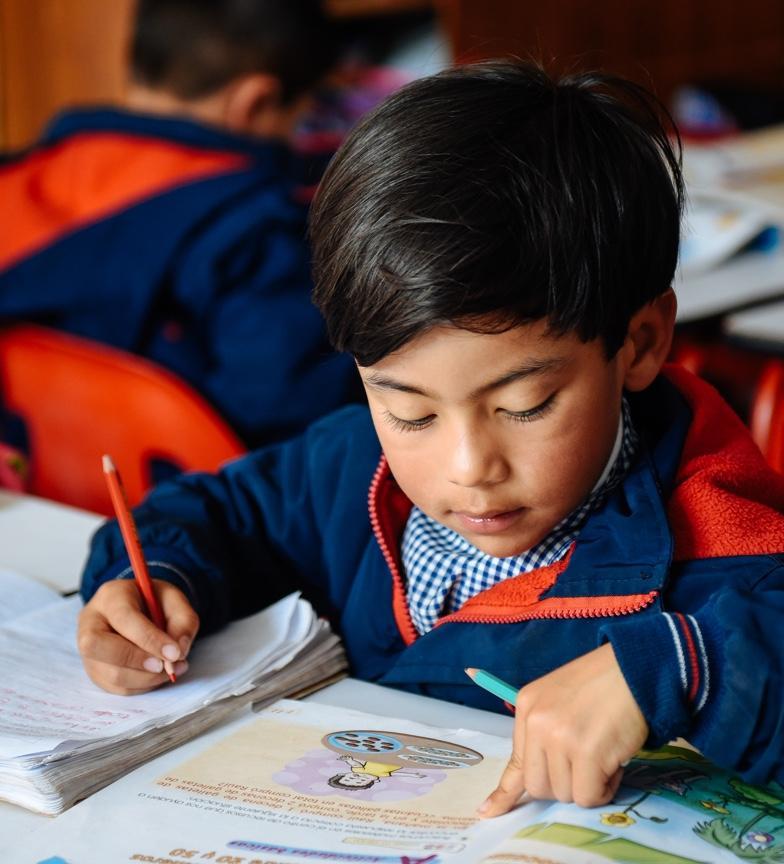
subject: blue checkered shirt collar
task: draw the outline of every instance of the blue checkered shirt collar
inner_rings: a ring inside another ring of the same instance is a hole
[[[566,517],[536,546],[516,556],[505,558],[496,558],[477,549],[458,533],[429,517],[416,507],[411,510],[402,538],[402,562],[406,579],[408,603],[414,625],[420,634],[428,632],[440,616],[456,611],[471,597],[510,577],[552,564],[566,554],[591,512],[599,508],[613,489],[623,480],[633,461],[638,445],[638,437],[634,429],[628,404],[624,398],[615,445],[604,471],[584,503]]]

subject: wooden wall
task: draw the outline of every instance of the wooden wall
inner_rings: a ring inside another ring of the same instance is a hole
[[[35,139],[51,114],[62,106],[118,99],[122,89],[125,46],[129,25],[132,0],[0,0],[0,148],[11,149],[25,146]]]
[[[665,99],[679,83],[709,78],[771,84],[784,87],[784,0],[581,0],[438,0],[459,60],[514,54],[541,60],[558,70],[599,66],[649,84]]]
[[[600,66],[652,85],[666,99],[675,85],[708,77],[784,85],[784,0],[522,0],[430,0],[439,12],[459,60],[514,54],[543,60],[556,70]],[[0,0],[0,149],[18,148],[33,141],[52,112],[66,105],[117,99],[122,87],[125,46],[133,0]],[[330,0],[333,14],[403,11],[428,5],[428,0]]]

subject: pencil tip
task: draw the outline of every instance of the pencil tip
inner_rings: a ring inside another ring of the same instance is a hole
[[[114,471],[115,467],[112,458],[107,454],[102,455],[102,461],[103,471],[106,472]]]
[[[474,679],[475,675],[476,675],[477,669],[472,667],[469,667],[464,669],[465,673],[471,678]]]

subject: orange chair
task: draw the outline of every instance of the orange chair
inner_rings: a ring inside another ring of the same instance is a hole
[[[784,362],[774,359],[766,365],[760,377],[752,408],[750,424],[752,435],[769,464],[777,471],[784,473]]]
[[[203,398],[174,375],[146,360],[100,344],[33,325],[18,325],[0,331],[0,400],[5,409],[21,417],[26,426],[30,453],[30,492],[41,496],[106,515],[113,513],[101,466],[101,454],[109,453],[120,471],[131,505],[137,504],[152,484],[151,469],[154,460],[166,460],[185,470],[211,470],[246,450],[234,432]]]
[[[762,352],[750,350],[721,341],[703,341],[676,334],[670,354],[670,360],[708,381],[715,386],[742,419],[747,420],[749,416],[756,386],[762,371],[769,360],[769,355]]]

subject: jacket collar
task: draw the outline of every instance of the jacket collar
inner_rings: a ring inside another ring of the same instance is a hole
[[[668,426],[666,433],[653,452],[643,438],[638,458],[628,476],[599,510],[592,514],[566,557],[555,563],[503,581],[470,599],[459,611],[440,619],[439,625],[450,622],[510,623],[535,618],[570,617],[594,617],[638,611],[655,601],[664,584],[672,557],[672,539],[661,494],[660,462],[665,476],[677,467],[677,453],[688,425],[689,411],[681,399],[682,418]],[[369,490],[369,507],[372,529],[393,578],[393,610],[397,626],[407,645],[418,637],[408,608],[400,549],[402,534],[412,505],[395,481],[383,454]]]
[[[235,134],[223,129],[194,121],[187,118],[134,112],[115,108],[70,109],[57,115],[48,126],[39,143],[44,146],[52,145],[78,134],[95,134],[106,133],[165,139],[174,143],[195,148],[225,152],[248,157],[256,163],[269,164],[271,176],[285,171],[293,156],[287,147],[279,141]]]

